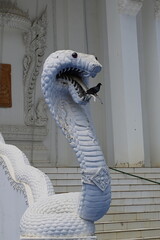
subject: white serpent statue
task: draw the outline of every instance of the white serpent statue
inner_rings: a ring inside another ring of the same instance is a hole
[[[21,237],[23,239],[91,239],[95,231],[94,222],[101,218],[108,210],[110,206],[111,198],[110,175],[102,152],[95,135],[87,108],[88,103],[93,94],[87,94],[89,77],[95,77],[97,73],[101,70],[101,65],[93,55],[78,53],[71,50],[61,50],[53,53],[47,58],[44,64],[42,75],[42,89],[45,99],[54,118],[75,152],[81,169],[82,183],[82,189],[81,193],[75,193],[55,194],[51,183],[48,177],[39,170],[31,166],[22,152],[14,146],[6,144],[0,140],[0,160],[7,168],[12,179],[18,184],[23,186],[28,200],[29,206],[23,215],[20,223]]]

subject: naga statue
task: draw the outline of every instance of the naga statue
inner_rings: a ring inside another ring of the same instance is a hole
[[[92,55],[78,53],[71,50],[61,50],[53,53],[47,58],[44,64],[42,75],[42,80],[41,85],[45,100],[56,122],[61,129],[75,152],[81,169],[82,185],[82,190],[79,194],[78,192],[71,193],[55,194],[53,187],[48,177],[39,170],[30,165],[25,155],[18,149],[14,146],[6,144],[0,140],[0,160],[7,168],[13,181],[22,186],[27,197],[29,206],[23,215],[20,223],[21,237],[23,239],[79,239],[83,240],[88,239],[97,239],[94,235],[95,231],[94,222],[104,216],[110,207],[111,197],[110,175],[104,156],[96,138],[90,115],[88,109],[88,103],[92,96],[94,97],[98,96],[96,90],[90,91],[88,85],[89,77],[95,77],[97,73],[101,71],[101,66],[96,57]]]

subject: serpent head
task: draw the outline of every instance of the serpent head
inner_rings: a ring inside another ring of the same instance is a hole
[[[72,97],[73,101],[79,104],[86,104],[92,96],[86,93],[88,87],[88,83],[89,77],[95,77],[97,73],[101,70],[102,67],[95,56],[76,52],[71,50],[61,50],[53,53],[47,58],[44,65],[44,69],[42,75],[42,88],[46,102],[49,104],[59,93],[63,90],[63,95],[68,94]]]

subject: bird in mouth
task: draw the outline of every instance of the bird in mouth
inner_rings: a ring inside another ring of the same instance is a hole
[[[59,79],[64,80],[63,83],[64,85],[68,83],[65,82],[68,81],[74,88],[77,92],[80,97],[84,97],[83,98],[84,101],[89,101],[93,96],[95,102],[96,100],[97,97],[100,101],[102,105],[103,103],[101,99],[98,95],[97,93],[100,91],[101,83],[99,83],[95,86],[90,88],[89,89],[85,80],[86,77],[88,77],[86,72],[83,71],[77,68],[69,67],[62,70],[57,74],[56,78]]]
[[[94,87],[92,87],[87,90],[86,93],[91,95],[92,96],[93,96],[95,102],[97,97],[100,101],[102,105],[103,103],[101,99],[98,95],[97,93],[100,91],[100,88],[102,84],[100,83],[99,83]]]

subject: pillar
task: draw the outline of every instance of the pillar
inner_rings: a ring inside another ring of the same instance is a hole
[[[147,125],[148,130],[149,144],[151,164],[152,167],[160,167],[160,112],[159,108],[160,96],[159,92],[160,86],[160,27],[160,0],[154,1],[144,1],[142,15],[142,28],[141,32],[143,40],[142,45],[142,51],[144,66],[144,72],[145,92],[145,110],[147,113]]]
[[[138,50],[136,17],[142,6],[142,1],[124,0],[115,1],[107,0],[106,3],[108,38],[109,60],[110,85],[111,93],[111,105],[113,129],[114,165],[118,167],[139,167],[144,166],[144,153],[143,130],[142,118],[141,99],[140,79]]]

